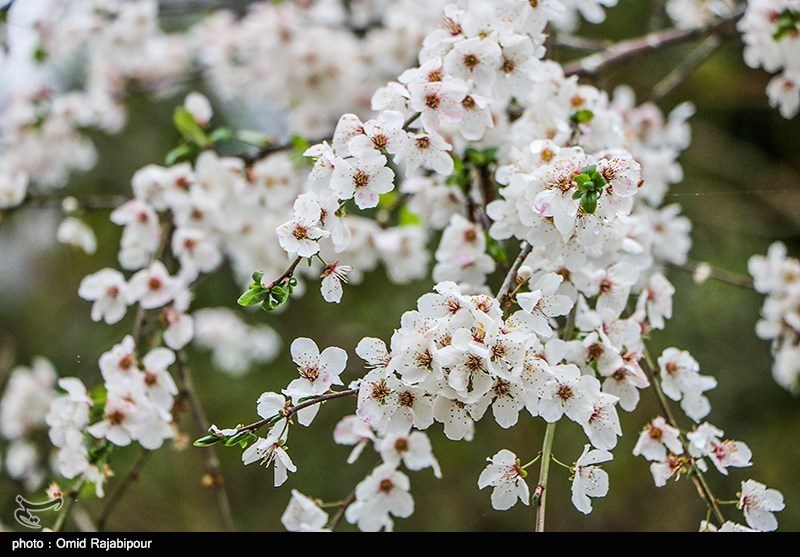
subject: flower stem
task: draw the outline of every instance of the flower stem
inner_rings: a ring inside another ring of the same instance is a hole
[[[548,423],[545,434],[542,451],[542,458],[540,468],[539,481],[534,494],[536,510],[535,529],[536,532],[544,532],[545,520],[546,500],[548,477],[549,473],[556,422]]]
[[[68,516],[75,502],[79,496],[82,489],[86,481],[83,477],[72,489],[68,495],[52,529],[55,532],[59,532],[63,530]]]
[[[640,362],[640,364],[656,394],[660,406],[666,417],[668,423],[674,427],[679,429],[677,421],[671,409],[668,401],[660,385],[659,379],[656,375],[655,367],[648,352],[645,348],[644,357]],[[725,520],[717,503],[717,499],[712,492],[708,484],[702,471],[695,465],[691,477],[699,496],[703,499],[707,506],[713,513],[720,526],[725,522]],[[687,448],[686,440],[681,433],[681,441],[685,449]]]
[[[530,461],[522,466],[520,468],[524,470],[536,463],[541,458],[542,454],[540,452],[540,454]]]
[[[555,457],[555,455],[551,455],[551,459],[557,464],[561,466],[566,469],[571,470],[573,469],[573,467],[569,465],[562,462]]]

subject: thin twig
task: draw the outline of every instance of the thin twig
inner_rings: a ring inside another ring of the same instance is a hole
[[[131,199],[121,195],[91,195],[83,198],[79,198],[74,196],[50,197],[40,196],[28,196],[18,205],[0,210],[0,216],[8,215],[17,211],[27,209],[56,209],[63,210],[64,206],[65,200],[69,199],[74,200],[77,204],[77,209],[85,212],[98,211],[113,210]]]
[[[11,337],[9,337],[4,339],[0,348],[0,392],[2,394],[11,375],[14,366],[15,358],[15,350],[13,341]]]
[[[724,283],[750,290],[754,290],[753,282],[751,278],[747,276],[723,269],[717,268],[703,262],[689,261],[683,264],[670,264],[670,267],[691,273],[695,273],[700,266],[707,265],[710,270],[709,277]]]
[[[211,486],[214,490],[217,508],[224,527],[228,531],[235,531],[235,523],[233,519],[229,497],[225,485],[224,477],[221,472],[220,463],[215,446],[208,446],[204,452],[206,472],[211,478]],[[189,402],[198,431],[202,434],[206,433],[210,424],[194,387],[191,372],[182,352],[178,351],[176,355],[176,363],[181,380],[184,394]]]
[[[111,514],[134,481],[138,479],[144,466],[153,452],[144,448],[128,472],[112,493],[108,496],[106,504],[96,522],[98,531],[104,531],[107,522]]]
[[[682,44],[695,39],[714,35],[725,36],[735,32],[735,25],[745,12],[741,11],[733,15],[707,26],[695,29],[669,29],[655,32],[636,38],[620,42],[601,52],[593,54],[565,65],[564,70],[565,75],[594,76],[601,72],[635,59],[643,54],[664,49],[671,46]]]
[[[506,275],[502,284],[497,293],[496,297],[500,303],[501,310],[508,301],[517,272],[526,258],[530,253],[532,249],[532,245],[527,242],[524,242],[520,252]]]
[[[341,522],[345,515],[347,508],[356,500],[355,490],[350,493],[346,499],[342,501],[338,508],[337,512],[331,520],[328,527],[331,531],[335,530]]]
[[[55,532],[61,532],[66,524],[66,520],[74,504],[77,500],[86,482],[85,478],[81,478],[67,495],[67,497],[52,529]]]
[[[358,395],[359,389],[357,388],[350,389],[316,396],[299,404],[286,408],[279,416],[279,418],[288,418],[305,408],[331,400],[344,397]],[[248,425],[238,428],[236,433],[248,431],[254,431],[259,429],[264,426],[276,421],[276,417],[272,417],[263,419]]]
[[[610,47],[613,43],[606,41],[571,35],[557,35],[553,41],[555,47],[563,47],[578,50],[588,50],[592,51],[603,50]]]
[[[723,39],[716,35],[712,35],[704,40],[700,45],[687,55],[675,68],[653,87],[649,96],[648,100],[652,102],[658,102],[665,97],[679,86],[690,76],[692,72],[711,56],[723,43]]]
[[[639,362],[656,394],[659,404],[669,424],[676,429],[680,429],[664,393],[656,376],[655,370],[650,358],[649,353],[645,352],[645,357]],[[720,526],[724,524],[725,520],[717,503],[717,499],[712,492],[701,470],[695,465],[691,474],[691,478],[700,496],[704,501],[709,509],[712,511]],[[688,445],[682,433],[681,432],[680,439],[685,451],[688,453]]]
[[[291,279],[298,264],[302,261],[303,257],[297,256],[290,265],[284,273],[265,287],[269,290],[277,286],[282,285],[282,283]]]
[[[220,10],[229,10],[241,16],[246,13],[250,5],[261,0],[159,0],[158,4],[160,16],[166,16],[195,15],[205,12]]]

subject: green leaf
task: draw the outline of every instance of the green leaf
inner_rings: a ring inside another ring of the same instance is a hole
[[[188,141],[204,148],[210,144],[210,141],[201,127],[197,122],[192,114],[184,106],[180,106],[175,109],[173,117],[173,121],[176,128],[183,137]]]
[[[214,130],[214,131],[209,134],[208,139],[211,143],[228,142],[233,138],[233,132],[229,128],[221,127]]]
[[[231,436],[224,441],[224,446],[232,446],[238,444],[243,441],[245,441],[253,434],[248,431],[244,431]]]
[[[267,146],[271,143],[270,138],[263,134],[252,130],[238,130],[234,136],[237,141],[262,148]]]
[[[778,19],[776,31],[773,35],[774,41],[779,41],[788,34],[800,31],[800,13],[787,8],[782,11]]]
[[[418,225],[422,222],[421,218],[410,210],[407,204],[404,204],[400,210],[398,216],[398,224],[401,226],[413,226]]]
[[[571,115],[571,120],[578,124],[582,124],[590,122],[593,119],[594,115],[592,111],[587,109],[582,109],[577,111]]]
[[[480,167],[484,167],[497,161],[497,156],[498,150],[495,146],[481,150],[472,148],[467,148],[465,151],[465,155],[473,165]]]
[[[591,181],[590,175],[583,173],[574,176],[573,179],[579,184],[583,184]]]
[[[603,186],[607,184],[606,180],[602,174],[598,172],[594,172],[590,175],[592,180],[596,185]]]
[[[259,285],[253,285],[237,299],[237,303],[244,307],[255,305],[262,303],[268,295],[270,291]]]
[[[457,186],[465,191],[469,184],[469,173],[460,157],[453,156],[454,165],[454,169],[452,174],[446,179],[445,183],[449,185]]]
[[[574,192],[572,196],[572,199],[577,199],[581,198],[584,194],[584,192],[580,190],[578,190]]]
[[[390,210],[394,208],[396,204],[400,201],[401,194],[397,190],[393,190],[385,194],[380,195],[378,204],[378,208],[381,209]]]
[[[42,63],[46,61],[48,57],[48,53],[47,52],[42,45],[37,45],[33,52],[33,60],[39,63]]]
[[[165,163],[167,166],[171,166],[180,161],[192,157],[197,154],[198,151],[196,146],[189,144],[182,144],[170,151],[165,158]]]
[[[596,210],[597,206],[597,193],[593,192],[588,192],[582,197],[581,204],[585,212],[589,214],[593,214]]]
[[[208,435],[194,441],[193,445],[197,447],[204,447],[213,445],[223,439],[215,435]]]
[[[290,156],[295,167],[299,169],[313,165],[313,160],[304,156],[305,151],[312,145],[310,143],[306,138],[299,135],[295,135],[291,137],[290,142],[292,146],[292,151]]]
[[[486,240],[487,252],[494,261],[498,263],[503,264],[509,260],[503,244],[498,242],[489,235],[488,231],[485,232]]]
[[[287,289],[281,286],[276,286],[271,289],[266,291],[266,297],[263,301],[261,306],[264,311],[272,311],[284,303],[288,300],[289,292]]]
[[[262,284],[264,273],[263,271],[255,271],[252,275],[252,279],[254,284],[258,285]]]

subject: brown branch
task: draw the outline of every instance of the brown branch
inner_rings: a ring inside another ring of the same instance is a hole
[[[610,47],[613,43],[607,41],[594,39],[572,35],[556,35],[553,40],[553,45],[556,47],[561,47],[579,50],[602,50]]]
[[[208,11],[225,10],[231,11],[240,16],[242,16],[246,14],[250,5],[261,0],[159,0],[158,4],[159,12],[159,16],[167,16],[198,15]]]
[[[710,57],[723,43],[722,38],[717,35],[712,35],[704,40],[696,49],[691,52],[682,60],[680,64],[676,67],[660,81],[654,86],[648,98],[652,102],[657,102],[661,100],[679,86],[690,76],[692,72]]]
[[[225,485],[225,481],[220,469],[220,463],[215,446],[210,446],[204,451],[206,472],[209,479],[208,484],[214,490],[217,508],[224,527],[228,531],[235,531],[235,525],[232,515],[230,502]],[[177,351],[176,356],[176,362],[183,389],[183,393],[189,403],[198,431],[202,434],[208,431],[209,423],[199,398],[194,388],[191,372],[181,351]]]
[[[329,523],[328,527],[332,532],[336,529],[341,522],[345,515],[347,508],[354,502],[356,498],[355,494],[355,490],[353,490],[346,499],[342,501],[336,513]]]
[[[693,29],[669,29],[655,32],[636,38],[620,42],[599,53],[593,54],[565,65],[564,70],[565,75],[593,76],[603,71],[635,59],[643,54],[664,49],[668,47],[685,43],[695,39],[707,37],[713,35],[724,37],[735,33],[735,26],[745,12],[742,11],[704,27]]]
[[[284,282],[292,278],[295,270],[298,264],[302,261],[303,257],[297,256],[290,265],[284,273],[265,287],[269,290],[275,287],[280,285]]]
[[[525,259],[532,252],[532,246],[529,242],[524,242],[520,252],[506,275],[504,280],[500,288],[497,293],[496,297],[500,303],[501,310],[508,301],[513,287],[513,285],[518,271]]]
[[[236,431],[237,434],[242,432],[258,430],[266,425],[277,422],[280,418],[288,418],[303,409],[326,401],[349,396],[356,396],[360,390],[357,388],[345,390],[316,396],[299,404],[284,409],[282,413],[277,416],[266,418],[245,426],[239,427]]]
[[[750,290],[754,290],[753,282],[751,278],[747,276],[723,269],[713,267],[707,263],[688,261],[683,264],[670,264],[670,267],[676,269],[691,273],[696,272],[701,265],[708,265],[711,271],[709,277],[724,283]]]
[[[63,210],[65,200],[72,199],[77,203],[77,209],[84,212],[111,210],[115,209],[131,199],[121,195],[92,195],[81,199],[73,196],[56,197],[40,196],[28,196],[18,205],[0,210],[0,221],[5,216],[24,209],[56,209]]]

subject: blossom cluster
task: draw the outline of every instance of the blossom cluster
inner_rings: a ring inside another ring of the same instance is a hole
[[[787,256],[786,246],[779,241],[770,246],[766,256],[756,255],[749,260],[749,270],[754,280],[755,289],[766,296],[761,312],[761,318],[756,325],[756,333],[760,338],[771,341],[774,361],[772,371],[775,379],[779,385],[792,392],[798,392],[800,385],[800,263],[797,258]]]
[[[779,109],[784,118],[793,118],[800,110],[800,3],[796,0],[748,0],[747,9],[738,26],[745,44],[744,59],[748,66],[755,68],[761,67],[772,73],[779,72],[769,83],[766,90],[771,105]]]
[[[84,131],[91,127],[109,133],[118,133],[125,123],[126,113],[120,102],[127,90],[136,88],[160,94],[169,93],[188,70],[189,52],[185,41],[177,36],[164,33],[158,24],[158,3],[152,0],[132,3],[119,0],[94,0],[87,2],[73,2],[62,0],[47,0],[38,2],[14,2],[9,9],[4,48],[0,54],[0,70],[6,78],[0,86],[0,111],[3,123],[0,130],[0,208],[17,206],[30,193],[39,195],[66,186],[70,171],[86,171],[96,164],[96,151]],[[75,73],[76,60],[81,60],[79,73]]]

